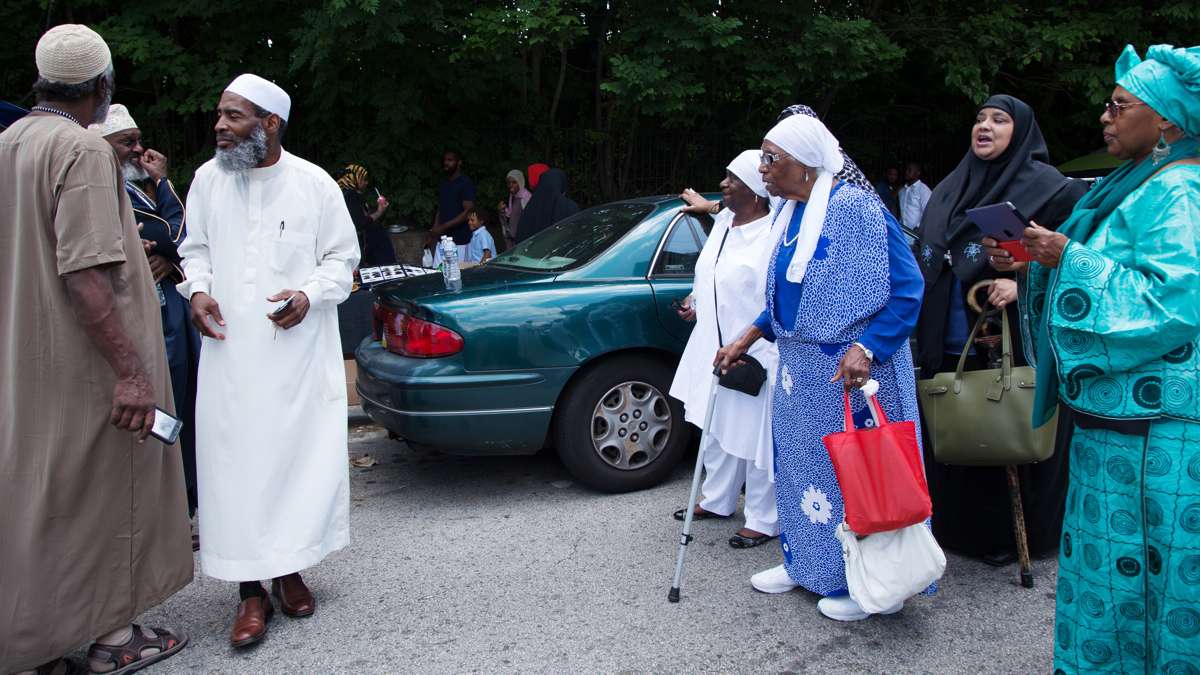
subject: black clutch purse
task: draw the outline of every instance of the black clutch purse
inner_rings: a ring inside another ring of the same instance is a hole
[[[720,386],[752,396],[756,396],[760,393],[767,378],[765,369],[758,360],[748,354],[744,354],[740,358],[738,364],[730,368],[717,379]]]

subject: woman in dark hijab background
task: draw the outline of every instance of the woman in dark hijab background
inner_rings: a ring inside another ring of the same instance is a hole
[[[1014,366],[1026,365],[1016,303],[1016,281],[992,270],[981,245],[982,233],[966,216],[966,209],[1011,201],[1023,215],[1052,229],[1064,221],[1088,187],[1082,182],[1068,179],[1050,164],[1047,147],[1031,107],[1013,96],[993,95],[979,108],[971,134],[971,147],[954,171],[935,187],[921,222],[918,258],[925,278],[925,294],[917,330],[917,362],[923,379],[954,368],[978,314],[969,309],[965,293],[978,282],[995,278],[988,300],[1008,313],[1013,334]],[[926,468],[933,504],[933,531],[943,546],[997,565],[1011,561],[1015,544],[1004,468],[979,468],[941,465],[934,460],[926,442]],[[1060,434],[1054,455],[1043,463],[1019,467],[1030,549],[1035,555],[1054,550],[1060,533],[1067,476],[1066,440]],[[968,360],[968,369],[988,367],[982,349]]]
[[[552,168],[541,175],[534,193],[522,214],[518,227],[517,240],[521,242],[563,219],[578,212],[579,206],[566,195],[568,184],[566,175],[561,169]]]

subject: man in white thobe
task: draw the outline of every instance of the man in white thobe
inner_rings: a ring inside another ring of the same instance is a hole
[[[311,616],[316,601],[298,573],[348,544],[348,488],[346,399],[336,306],[348,297],[359,256],[356,233],[337,184],[322,169],[281,149],[291,100],[281,88],[255,75],[241,75],[226,88],[217,107],[216,156],[197,170],[187,200],[190,231],[180,251],[187,280],[178,287],[191,301],[193,321],[203,335],[196,409],[196,434],[202,570],[209,576],[242,583],[231,643],[241,648],[263,638],[274,608],[259,580],[272,579],[272,593],[289,616]]]

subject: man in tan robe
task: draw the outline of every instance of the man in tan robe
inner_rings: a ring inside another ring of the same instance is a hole
[[[111,55],[100,36],[83,26],[66,25],[47,31],[37,46],[39,105],[0,135],[0,357],[0,603],[0,673],[20,672],[44,665],[47,672],[63,672],[67,665],[58,658],[90,640],[96,640],[88,654],[92,670],[121,673],[173,654],[185,645],[187,638],[162,629],[145,629],[129,624],[137,615],[165,600],[191,580],[193,568],[181,456],[148,435],[156,406],[173,411],[157,296],[113,149],[86,126],[104,118],[113,87]]]

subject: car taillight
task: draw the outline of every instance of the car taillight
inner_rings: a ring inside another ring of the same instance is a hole
[[[376,303],[374,307],[373,331],[375,338],[381,340],[384,348],[393,353],[408,357],[431,358],[453,355],[461,351],[463,346],[463,338],[452,330]]]

